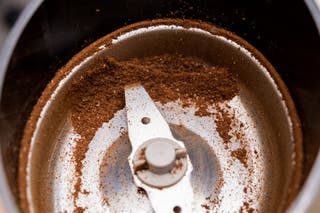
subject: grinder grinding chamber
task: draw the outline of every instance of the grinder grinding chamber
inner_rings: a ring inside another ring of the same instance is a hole
[[[88,5],[77,2],[74,6],[70,3],[44,1],[25,29],[12,56],[5,81],[2,97],[2,119],[3,157],[8,178],[12,193],[16,192],[16,178],[17,161],[13,160],[17,158],[22,131],[31,109],[44,87],[57,69],[62,65],[74,54],[92,41],[126,24],[148,19],[163,17],[178,17],[194,18],[211,22],[219,26],[230,30],[243,37],[261,51],[271,62],[275,66],[293,95],[302,123],[304,135],[304,174],[306,178],[318,149],[316,140],[318,132],[316,128],[317,119],[316,112],[319,89],[314,82],[316,78],[317,56],[319,44],[319,38],[307,9],[301,2],[291,3],[291,10],[286,17],[282,17],[282,13],[288,5],[284,3],[264,2],[256,3],[255,7],[233,2],[229,4],[201,2],[197,3],[184,2],[176,3],[154,2],[149,5],[144,2],[137,3],[127,2],[123,3],[105,2],[102,6],[97,2],[92,2]],[[35,80],[40,83],[37,87],[29,86],[34,84]],[[13,114],[12,105],[15,109]],[[298,25],[300,30],[296,31]],[[62,11],[60,15],[57,11]],[[41,24],[39,30],[39,20]]]

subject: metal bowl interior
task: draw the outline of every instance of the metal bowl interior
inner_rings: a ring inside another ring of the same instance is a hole
[[[2,165],[0,181],[0,188],[5,207],[10,212],[18,212],[19,206],[18,202],[19,198],[17,178],[18,168],[18,157],[23,129],[32,109],[44,88],[54,75],[57,69],[66,63],[70,58],[90,42],[118,28],[130,23],[162,17],[185,18],[199,19],[210,22],[236,33],[244,38],[260,50],[270,61],[275,67],[289,88],[298,110],[301,119],[304,136],[303,149],[304,153],[303,182],[307,179],[319,149],[319,130],[320,84],[318,84],[320,63],[319,59],[320,41],[319,34],[309,11],[304,2],[299,0],[271,1],[218,1],[194,1],[190,0],[162,1],[107,1],[93,0],[89,2],[85,0],[70,1],[58,0],[38,0],[31,3],[20,18],[9,38],[0,61],[1,106],[0,117],[1,152]],[[314,187],[310,186],[303,192],[297,212],[310,207],[309,203],[304,199],[306,194],[308,201],[312,200]],[[317,10],[313,10],[311,14],[317,17]],[[313,174],[311,182],[317,181]],[[306,1],[310,6],[313,1]],[[317,175],[317,170],[312,173]]]
[[[203,23],[193,22],[186,28],[184,21],[162,20],[153,22],[151,27],[145,22],[122,28],[83,50],[89,54],[79,54],[66,66],[68,75],[58,83],[56,88],[48,87],[44,93],[50,93],[51,97],[41,97],[31,119],[37,123],[35,127],[29,124],[26,128],[34,132],[25,140],[30,142],[30,146],[23,144],[21,156],[28,161],[20,163],[20,167],[27,168],[20,181],[26,181],[21,186],[26,198],[24,206],[36,212],[47,211],[72,211],[79,206],[90,211],[130,211],[138,208],[147,211],[152,211],[147,197],[141,195],[133,183],[127,160],[130,150],[127,138],[122,138],[119,129],[126,130],[125,113],[121,109],[113,118],[102,125],[91,142],[85,158],[82,173],[82,191],[87,191],[77,199],[73,198],[75,167],[72,158],[74,144],[78,135],[74,133],[70,117],[70,110],[63,105],[66,96],[66,92],[74,80],[82,75],[88,65],[104,55],[110,56],[120,60],[166,54],[179,54],[198,57],[212,65],[236,70],[239,74],[239,82],[240,94],[231,100],[221,104],[228,105],[236,120],[229,134],[233,137],[232,145],[226,149],[216,130],[214,116],[204,118],[195,116],[193,109],[186,109],[175,103],[165,105],[157,104],[164,116],[170,124],[176,137],[186,143],[194,168],[192,183],[196,196],[196,206],[204,212],[208,208],[220,211],[239,211],[246,203],[250,203],[250,207],[263,212],[283,210],[297,192],[301,170],[301,133],[294,107],[283,83],[273,68],[260,53],[240,38],[225,31],[213,27]],[[247,149],[248,167],[244,167],[239,160],[232,158],[231,152],[239,148]],[[245,143],[240,143],[236,138],[236,131],[243,131]],[[181,124],[185,128],[178,128]],[[245,129],[240,127],[241,122]]]

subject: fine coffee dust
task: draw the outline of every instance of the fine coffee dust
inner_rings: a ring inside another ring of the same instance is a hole
[[[74,205],[81,191],[82,162],[89,144],[96,132],[101,126],[103,122],[109,121],[117,111],[125,107],[124,86],[135,83],[141,83],[154,101],[158,101],[164,104],[171,101],[179,100],[183,106],[195,105],[197,108],[196,115],[201,116],[206,116],[211,114],[207,111],[207,106],[220,102],[232,99],[238,92],[238,75],[236,71],[223,67],[215,67],[198,58],[179,55],[169,55],[167,54],[137,59],[136,58],[125,61],[118,61],[112,58],[105,56],[101,56],[83,70],[82,75],[72,83],[67,95],[71,109],[71,120],[76,132],[82,136],[77,142],[73,158],[74,158],[76,171],[76,183],[74,187]],[[220,114],[219,120],[221,124],[218,130],[220,134],[227,143],[231,139],[225,134],[230,128],[228,120],[231,118],[224,114]]]
[[[242,207],[241,208],[239,212],[242,213],[251,213],[255,212],[255,208],[254,210],[251,206],[251,202],[253,201],[248,201],[250,202],[244,202]]]
[[[248,163],[247,152],[245,148],[239,148],[231,152],[231,156],[238,159],[241,162],[245,168],[248,168]]]
[[[229,133],[231,130],[233,121],[235,121],[235,116],[233,113],[229,113],[229,112],[216,105],[216,107],[218,111],[216,114],[216,119],[215,124],[216,122],[216,128],[219,135],[222,139],[226,149],[228,149],[231,142],[231,135],[229,135]],[[239,138],[240,140],[238,141],[242,141],[242,139],[243,138]],[[226,108],[227,106],[230,110],[230,108],[227,104]]]

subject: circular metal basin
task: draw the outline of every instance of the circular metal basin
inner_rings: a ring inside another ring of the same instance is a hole
[[[170,126],[175,137],[184,142],[187,149],[194,168],[191,181],[195,196],[195,207],[197,211],[249,211],[268,212],[283,211],[290,203],[298,191],[300,180],[302,157],[302,142],[300,124],[292,101],[286,87],[273,67],[258,51],[238,36],[209,24],[193,21],[168,19],[137,23],[120,29],[93,43],[77,55],[60,71],[47,87],[35,107],[26,127],[20,154],[20,165],[19,184],[23,209],[33,212],[70,212],[80,208],[90,212],[135,212],[139,210],[152,213],[152,207],[145,192],[134,185],[127,159],[131,151],[130,143],[124,133],[127,129],[125,110],[120,108],[112,119],[105,121],[97,131],[88,146],[82,167],[80,193],[75,197],[76,174],[74,156],[74,148],[80,135],[75,131],[70,118],[70,109],[63,104],[68,99],[67,92],[73,82],[88,71],[88,66],[102,57],[109,56],[121,61],[163,54],[178,54],[197,57],[214,66],[226,67],[239,73],[239,93],[233,99],[210,106],[211,116],[195,116],[195,106],[185,107],[177,101],[164,104],[155,102]],[[218,130],[217,119],[222,112],[233,118],[228,133],[231,142],[226,146]],[[245,159],[236,154],[240,152],[245,155]]]

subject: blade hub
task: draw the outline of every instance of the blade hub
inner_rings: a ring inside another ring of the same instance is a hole
[[[165,138],[155,138],[149,140],[142,144],[135,154],[133,162],[135,173],[140,180],[144,183],[150,186],[158,188],[162,188],[170,186],[178,182],[185,174],[187,170],[188,161],[186,157],[187,153],[185,148],[181,148],[175,141]]]

